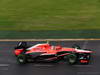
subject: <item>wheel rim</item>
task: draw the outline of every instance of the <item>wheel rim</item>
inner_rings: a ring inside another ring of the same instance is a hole
[[[23,59],[19,59],[19,62],[24,62],[24,60]]]
[[[19,62],[23,63],[24,61],[24,59],[22,58],[17,59],[19,60]]]
[[[69,61],[70,63],[74,63],[75,61],[75,59],[74,58],[70,58]]]
[[[69,62],[72,64],[76,62],[76,56],[75,55],[71,55],[69,58]]]

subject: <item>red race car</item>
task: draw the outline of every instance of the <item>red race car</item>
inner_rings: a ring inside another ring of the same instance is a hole
[[[79,64],[77,63],[82,64],[88,64],[90,62],[91,54],[92,53],[94,52],[86,49],[82,49],[77,45],[73,45],[72,48],[65,47],[59,46],[61,45],[53,46],[47,43],[37,44],[33,46],[29,47],[27,44],[27,42],[19,42],[17,46],[16,45],[14,53],[17,58],[18,63],[23,64],[28,63],[26,62],[35,61],[33,62],[38,61],[52,61],[65,60],[70,64]]]

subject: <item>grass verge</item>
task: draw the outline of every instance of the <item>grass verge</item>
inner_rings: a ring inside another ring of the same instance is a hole
[[[21,32],[15,31],[0,31],[0,39],[58,39],[56,38],[60,39],[73,38],[100,38],[100,30],[72,30],[74,31],[70,30],[67,30],[63,31],[65,30],[61,31],[54,30],[52,31],[39,31],[25,32],[19,31]]]

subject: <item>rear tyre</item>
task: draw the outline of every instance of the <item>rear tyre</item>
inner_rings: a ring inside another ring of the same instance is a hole
[[[20,64],[25,64],[26,62],[26,56],[23,54],[21,54],[17,56],[17,62]]]

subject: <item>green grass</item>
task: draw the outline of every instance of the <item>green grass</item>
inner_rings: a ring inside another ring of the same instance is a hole
[[[2,35],[1,37],[3,37],[3,35],[1,34],[6,34],[8,35],[8,32],[18,32],[16,35],[21,33],[18,33],[21,31],[29,32],[28,35],[30,32],[40,32],[38,33],[34,33],[34,36],[38,36],[35,34],[40,34],[41,31],[45,31],[49,33],[41,33],[44,34],[52,34],[52,30],[53,31],[59,33],[57,32],[64,31],[61,34],[66,31],[66,33],[65,34],[69,32],[70,34],[72,31],[76,33],[74,34],[80,35],[77,31],[81,33],[81,31],[84,32],[85,30],[89,30],[86,36],[92,33],[89,33],[92,29],[93,31],[98,30],[99,32],[100,28],[100,0],[0,0],[0,35]],[[9,33],[12,37],[15,36],[10,33]],[[26,38],[26,35],[23,35],[23,37],[25,36]],[[19,37],[16,38],[20,38],[20,35]],[[57,35],[58,36],[56,33],[55,36]],[[64,36],[65,37],[68,35]],[[54,35],[50,35],[52,36]],[[93,37],[92,35],[91,37]]]
[[[21,31],[25,31],[42,30],[70,30],[75,29],[73,30],[82,29],[100,29],[100,1],[98,0],[0,0],[0,30],[8,30]]]
[[[28,39],[26,38],[31,39],[35,39],[33,38],[38,39],[48,39],[46,38],[50,39],[54,38],[52,39],[59,39],[57,38],[61,39],[64,38],[62,39],[71,38],[100,38],[100,30],[89,30],[91,31],[87,30],[83,31],[84,30],[77,30],[71,31],[73,30],[69,30],[65,31],[67,30],[60,31],[54,30],[50,31],[52,30],[48,31],[50,30],[46,31],[45,30],[43,31],[38,31],[24,32],[20,31],[22,32],[10,31],[0,31],[0,39],[16,39],[14,38],[21,39]],[[2,34],[3,33],[5,34]]]

